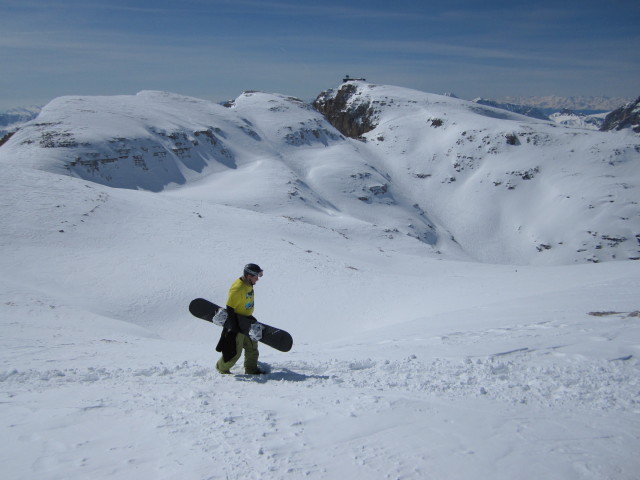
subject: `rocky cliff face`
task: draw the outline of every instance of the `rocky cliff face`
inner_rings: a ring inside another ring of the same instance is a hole
[[[626,128],[631,128],[635,133],[640,133],[640,96],[635,101],[627,103],[627,104],[613,111],[608,115],[607,115],[601,128],[602,131],[619,130]]]
[[[376,106],[367,99],[361,97],[357,84],[357,82],[349,82],[342,85],[337,91],[333,89],[322,92],[313,103],[313,106],[339,131],[344,135],[351,138],[359,138],[364,134],[374,129],[377,125],[376,112],[377,114]]]

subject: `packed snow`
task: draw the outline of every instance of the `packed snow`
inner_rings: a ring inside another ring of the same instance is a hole
[[[3,477],[14,479],[336,479],[636,479],[640,468],[640,271],[632,256],[640,238],[638,137],[626,132],[601,133],[560,127],[455,99],[390,87],[363,86],[362,96],[378,94],[380,123],[362,142],[344,137],[306,104],[282,95],[246,93],[228,107],[157,91],[119,97],[65,97],[54,101],[1,148],[0,407]],[[287,354],[260,345],[262,376],[243,375],[241,362],[225,377],[214,370],[220,328],[191,316],[186,307],[197,296],[224,303],[228,287],[250,261],[266,270],[256,287],[256,317],[291,332],[295,345]],[[583,230],[593,223],[612,232],[599,231],[593,243],[582,245]],[[515,132],[523,146],[498,143],[505,131]],[[527,249],[522,232],[553,248]],[[530,181],[507,173],[541,166]],[[617,246],[600,245],[602,235],[616,231]],[[457,182],[441,181],[454,169]],[[468,162],[456,171],[452,157]],[[497,181],[501,171],[513,189]]]

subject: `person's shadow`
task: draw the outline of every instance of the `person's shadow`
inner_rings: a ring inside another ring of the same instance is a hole
[[[264,374],[260,375],[236,375],[235,379],[239,381],[249,381],[259,383],[265,383],[268,381],[276,381],[299,382],[315,379],[325,380],[331,377],[324,375],[310,375],[298,373],[285,368],[284,369],[273,372],[269,370]]]

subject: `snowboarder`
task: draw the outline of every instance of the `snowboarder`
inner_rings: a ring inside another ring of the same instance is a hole
[[[258,375],[265,373],[258,368],[258,343],[239,331],[238,317],[248,317],[249,321],[256,322],[252,315],[254,308],[254,286],[263,274],[263,270],[257,265],[252,262],[244,266],[243,276],[235,280],[230,287],[226,307],[227,317],[216,351],[222,352],[222,356],[216,364],[217,371],[222,374],[230,374],[230,370],[238,360],[244,349],[244,363],[245,373]]]

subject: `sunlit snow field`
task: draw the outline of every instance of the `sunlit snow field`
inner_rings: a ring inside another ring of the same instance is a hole
[[[313,142],[292,144],[273,114],[293,107],[282,96],[266,100],[274,108],[266,111],[255,97],[242,97],[237,104],[259,147],[221,127],[233,156],[203,157],[201,168],[151,170],[157,189],[116,188],[120,179],[141,178],[146,173],[123,166],[110,185],[102,171],[86,175],[63,167],[65,149],[25,142],[37,127],[20,131],[0,150],[0,420],[4,479],[636,479],[640,470],[640,272],[636,260],[592,261],[576,255],[572,229],[598,210],[604,219],[617,206],[568,207],[574,215],[565,226],[557,209],[542,211],[530,221],[541,236],[547,229],[561,242],[548,251],[529,252],[517,229],[504,224],[528,206],[508,188],[493,191],[482,215],[505,235],[490,235],[486,226],[449,218],[456,212],[482,210],[458,204],[479,187],[467,181],[430,210],[426,195],[415,208],[417,160],[412,160],[411,179],[394,182],[407,167],[397,157],[388,157],[389,137],[377,146],[342,138],[324,124]],[[214,366],[220,328],[190,316],[187,303],[197,296],[224,303],[228,288],[247,262],[257,262],[266,272],[256,287],[256,315],[261,321],[288,330],[294,337],[294,348],[286,354],[261,345],[260,366],[269,372],[263,376],[244,376],[241,361],[230,376],[217,375]],[[82,144],[122,136],[125,129],[138,139],[149,125],[167,127],[167,119],[190,128],[194,122],[212,123],[232,113],[216,106],[205,122],[202,111],[186,121],[189,102],[147,108],[147,119],[131,112],[132,125],[110,124],[108,115],[94,117],[95,123],[75,123],[68,103],[45,111],[34,123],[58,122]],[[618,197],[627,222],[603,220],[600,224],[637,232],[638,162],[623,166],[628,187]],[[561,183],[517,184],[547,197],[544,206],[560,202],[555,196]],[[353,199],[378,174],[390,188],[367,201]],[[81,109],[103,112],[106,105],[130,106],[128,97],[92,101],[88,96]],[[588,178],[569,189],[582,189],[584,197],[606,195],[587,189]],[[620,133],[621,151],[635,140]],[[586,145],[603,144],[601,137],[585,137]],[[397,159],[383,172],[384,157]]]

